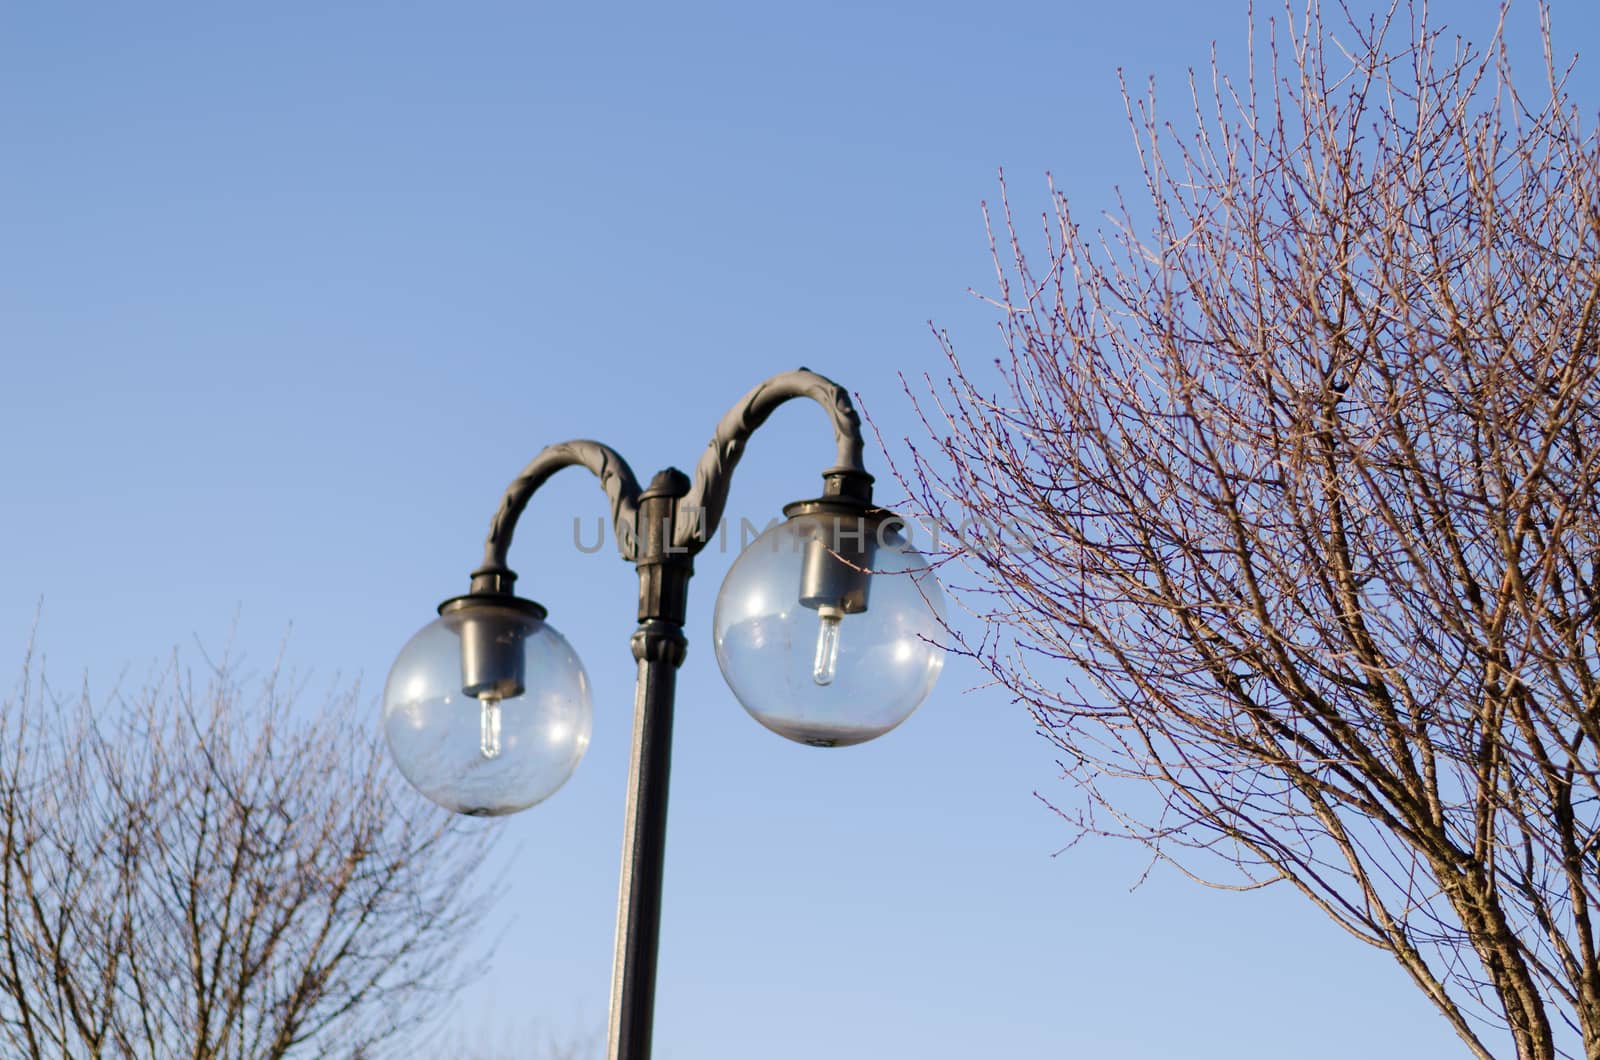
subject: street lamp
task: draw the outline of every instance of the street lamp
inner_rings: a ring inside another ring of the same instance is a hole
[[[902,722],[930,692],[944,660],[935,638],[944,614],[937,582],[897,516],[871,504],[872,477],[863,468],[860,422],[846,391],[821,375],[802,369],[778,375],[753,389],[723,417],[691,480],[675,468],[660,471],[644,491],[618,453],[594,441],[571,441],[544,449],[509,486],[491,523],[482,565],[472,573],[469,592],[441,603],[438,617],[406,643],[385,682],[384,733],[400,771],[424,796],[457,813],[493,816],[516,812],[547,798],[569,778],[588,745],[591,722],[590,684],[579,659],[536,602],[516,596],[506,558],[517,520],[535,491],[559,469],[579,464],[596,475],[608,496],[618,549],[639,571],[638,627],[631,640],[638,673],[608,1042],[609,1060],[648,1060],[651,1040],[675,675],[684,658],[686,597],[693,557],[713,538],[722,517],[733,471],[751,434],[785,401],[810,397],[831,415],[837,450],[835,464],[823,472],[823,496],[785,506],[786,521],[765,531],[736,559],[718,595],[714,624],[715,655],[740,704],[762,725],[797,742],[831,748],[870,740]]]

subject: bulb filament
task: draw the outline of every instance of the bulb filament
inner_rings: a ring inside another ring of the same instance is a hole
[[[481,706],[480,717],[480,751],[484,759],[495,759],[501,752],[501,710],[498,699],[485,695],[480,697]]]
[[[814,658],[813,675],[814,682],[820,686],[830,685],[835,678],[839,651],[839,627],[844,613],[836,607],[823,606],[819,608],[819,628]]]

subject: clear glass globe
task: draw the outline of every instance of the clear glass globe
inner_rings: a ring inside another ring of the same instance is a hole
[[[745,709],[761,724],[787,738],[813,746],[846,746],[875,738],[903,722],[930,692],[942,668],[944,652],[938,644],[944,612],[939,584],[923,556],[909,544],[900,521],[884,512],[841,514],[805,501],[785,509],[791,519],[764,532],[736,559],[719,592],[714,617],[714,650],[726,680]]]
[[[510,596],[508,604],[464,596],[443,606],[441,617],[424,627],[405,645],[387,677],[383,700],[383,729],[394,760],[404,777],[427,798],[454,812],[478,816],[495,816],[518,812],[549,797],[570,777],[586,750],[591,735],[592,711],[589,681],[578,657],[563,636],[543,620],[543,608]]]

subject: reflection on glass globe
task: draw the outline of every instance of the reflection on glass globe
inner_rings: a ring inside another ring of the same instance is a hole
[[[389,673],[383,695],[384,734],[402,775],[425,796],[452,812],[491,817],[516,812],[544,800],[569,778],[588,746],[593,712],[587,675],[568,642],[543,620],[543,608],[515,597],[465,596],[442,606],[441,617],[423,628],[406,644]]]
[[[714,618],[714,650],[727,682],[746,710],[763,725],[785,737],[814,746],[844,746],[873,739],[904,721],[929,693],[941,670],[944,652],[937,644],[944,612],[940,588],[924,557],[908,543],[901,522],[884,511],[842,514],[814,501],[786,507],[789,520],[764,532],[736,559],[719,593]]]

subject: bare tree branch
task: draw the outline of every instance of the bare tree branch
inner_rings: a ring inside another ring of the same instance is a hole
[[[947,536],[975,523],[1004,529],[956,550],[977,578],[956,591],[982,632],[950,636],[1031,710],[1084,798],[1062,812],[1082,833],[1132,837],[1194,876],[1227,887],[1287,882],[1356,936],[1390,953],[1449,1021],[1472,1055],[1488,1059],[1484,1020],[1505,1029],[1524,1060],[1600,1053],[1600,767],[1600,139],[1581,125],[1540,4],[1546,70],[1535,93],[1517,91],[1501,30],[1479,49],[1429,23],[1426,6],[1398,0],[1378,17],[1328,21],[1313,0],[1252,32],[1247,78],[1191,79],[1192,128],[1180,132],[1157,117],[1154,96],[1123,91],[1146,186],[1089,234],[1059,192],[1037,238],[1024,232],[1003,192],[990,228],[1006,357],[992,377],[965,367],[943,335],[952,373],[916,398],[929,437],[901,476]]]
[[[231,1058],[363,1055],[422,1031],[447,996],[482,969],[461,948],[488,904],[470,882],[488,852],[492,831],[436,810],[400,783],[351,689],[312,709],[301,704],[301,690],[277,672],[247,683],[222,661],[198,684],[175,660],[135,695],[100,703],[58,696],[30,667],[0,712],[0,1042],[18,1055]]]

